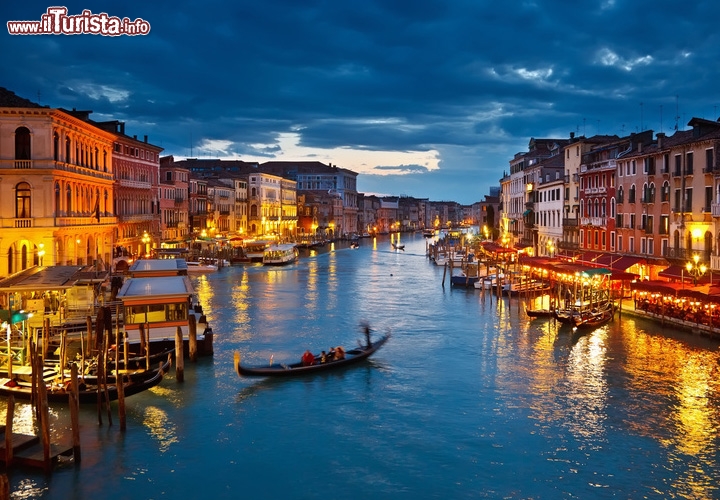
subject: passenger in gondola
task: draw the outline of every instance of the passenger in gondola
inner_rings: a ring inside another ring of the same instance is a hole
[[[343,347],[338,345],[335,349],[335,358],[336,360],[340,360],[345,359],[345,352]]]
[[[302,362],[303,366],[310,366],[314,364],[315,360],[314,356],[310,350],[306,350],[302,357]]]
[[[328,362],[333,361],[335,360],[336,352],[334,347],[331,347],[328,352],[327,355],[327,360]]]
[[[325,350],[321,351],[321,357],[320,361],[321,363],[325,363],[327,360],[327,355],[325,351],[323,351]]]

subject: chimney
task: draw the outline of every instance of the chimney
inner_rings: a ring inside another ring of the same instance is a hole
[[[133,139],[136,140],[137,140],[137,135],[133,135]]]
[[[144,135],[144,142],[147,143],[148,143],[148,135]]]
[[[122,122],[120,124],[120,133],[124,135],[125,133],[125,124],[126,123]]]
[[[638,153],[642,153],[643,147],[643,143],[641,140],[638,144]]]
[[[570,132],[570,139],[574,139],[575,135],[575,133],[574,132]]]
[[[658,149],[662,149],[663,147],[664,140],[665,136],[665,133],[664,133],[660,132],[662,133],[657,133],[657,143]]]

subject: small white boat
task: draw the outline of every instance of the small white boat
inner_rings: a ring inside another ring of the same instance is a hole
[[[298,256],[298,252],[295,244],[279,244],[277,245],[272,245],[265,249],[262,260],[263,265],[284,265],[289,264],[297,260]]]
[[[218,266],[208,263],[193,261],[187,261],[187,269],[188,273],[203,273],[214,272],[218,270]]]

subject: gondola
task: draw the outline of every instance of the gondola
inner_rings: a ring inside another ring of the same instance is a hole
[[[525,311],[527,315],[532,318],[547,317],[555,317],[555,309],[528,309],[526,305]]]
[[[126,380],[123,387],[124,396],[128,397],[152,388],[160,383],[171,364],[171,356],[168,357],[164,364],[156,369],[133,375],[124,377]],[[16,399],[30,400],[32,396],[32,385],[25,382],[11,381],[6,380],[0,387],[0,396],[8,396],[13,395]],[[89,384],[87,379],[79,385],[78,398],[80,404],[97,404],[99,388],[104,393],[104,388],[94,384]],[[50,384],[47,388],[47,397],[49,403],[67,403],[69,399],[69,380],[66,380],[64,385]],[[114,377],[108,374],[107,392],[109,401],[115,401],[118,397],[118,392]]]
[[[404,244],[400,245],[396,245],[395,243],[392,243],[393,248],[397,250],[403,250],[405,249],[405,245]]]
[[[614,317],[614,312],[612,308],[597,312],[586,314],[575,318],[575,322],[574,329],[591,329],[596,328],[610,321]]]
[[[390,332],[388,334],[375,341],[369,346],[363,346],[345,351],[345,359],[322,362],[320,360],[320,355],[315,355],[316,361],[313,365],[305,365],[301,362],[297,362],[288,364],[278,363],[255,367],[245,366],[241,365],[241,357],[239,352],[235,352],[234,361],[236,370],[239,376],[244,377],[262,376],[271,377],[279,377],[296,376],[339,369],[359,362],[368,358],[383,346],[390,337]]]

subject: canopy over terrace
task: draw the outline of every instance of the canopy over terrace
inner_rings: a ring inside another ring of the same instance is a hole
[[[608,275],[611,281],[631,281],[637,279],[637,274],[625,272],[618,269],[608,269],[594,265],[587,265],[575,262],[569,262],[560,260],[556,258],[540,257],[528,257],[524,256],[519,259],[521,265],[556,273],[558,275],[564,275],[569,277],[573,277],[584,274],[587,277],[599,275]]]
[[[686,284],[671,282],[659,281],[639,281],[631,284],[631,290],[675,298],[690,298],[705,302],[720,304],[720,285],[711,285],[707,284],[693,287]]]

